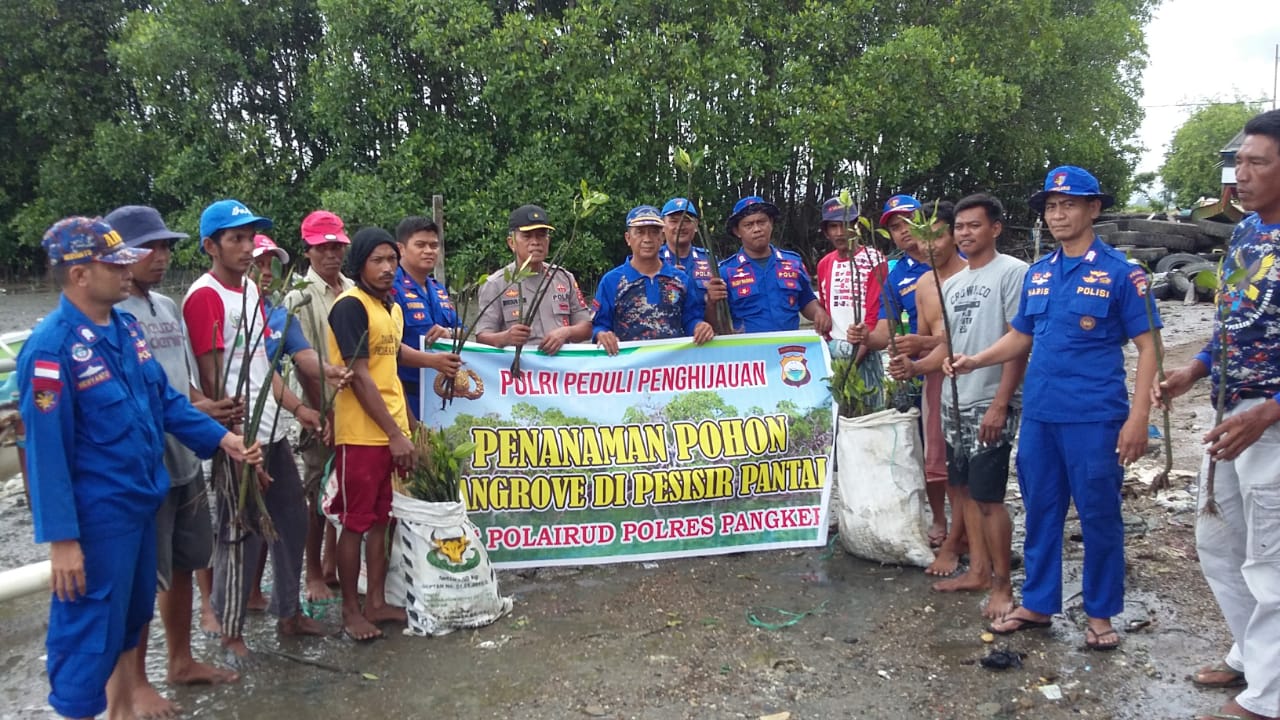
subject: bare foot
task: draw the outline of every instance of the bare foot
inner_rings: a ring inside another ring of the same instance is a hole
[[[298,612],[293,618],[281,619],[276,626],[281,634],[289,636],[323,636],[327,634],[327,630],[324,625]]]
[[[224,669],[191,660],[190,662],[179,665],[171,665],[167,674],[166,681],[171,685],[215,685],[239,681],[239,674],[231,670]]]
[[[252,612],[264,612],[269,606],[269,598],[263,594],[259,588],[255,588],[252,592],[247,602],[247,609]]]
[[[383,637],[382,631],[365,617],[362,613],[350,611],[344,611],[343,616],[344,632],[354,640],[359,641],[367,641]]]
[[[940,592],[958,592],[987,590],[991,585],[990,575],[976,571],[972,569],[958,577],[940,581],[933,584],[933,590]]]
[[[378,624],[390,622],[401,624],[407,624],[407,616],[404,608],[388,605],[384,605],[376,607],[366,604],[363,613],[365,618],[372,623]]]
[[[937,576],[948,576],[954,573],[958,567],[959,561],[959,555],[945,548],[940,548],[936,554],[935,559],[924,571],[927,574]]]
[[[140,720],[146,720],[178,717],[182,710],[180,706],[160,695],[149,683],[145,681],[132,689],[132,710],[134,717]]]
[[[1011,587],[1007,585],[1003,587],[994,584],[983,612],[984,617],[994,620],[1009,614],[1014,609],[1014,602]]]
[[[336,567],[327,567],[323,571],[323,581],[328,587],[335,588],[339,586],[339,582],[337,574]]]
[[[200,615],[200,627],[207,637],[219,637],[221,634],[221,626],[216,614],[210,606],[202,605]]]
[[[223,638],[222,645],[224,652],[224,660],[227,665],[236,670],[245,670],[251,668],[257,664],[257,656],[250,650],[242,637],[230,638]]]
[[[334,599],[334,594],[330,588],[328,583],[322,578],[309,578],[306,579],[305,598],[308,602],[316,602]]]
[[[1276,718],[1270,718],[1253,712],[1246,709],[1233,699],[1229,701],[1215,714],[1202,717],[1208,720],[1214,720],[1217,718],[1238,718],[1242,720],[1276,720]]]
[[[937,548],[941,546],[945,540],[947,535],[947,529],[945,523],[935,521],[929,528],[927,532],[927,538],[931,548]]]

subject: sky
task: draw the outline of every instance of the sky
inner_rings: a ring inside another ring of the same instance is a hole
[[[1143,75],[1143,104],[1145,117],[1137,139],[1145,148],[1136,172],[1158,170],[1173,134],[1196,108],[1178,105],[1216,100],[1265,100],[1263,110],[1271,109],[1276,46],[1280,41],[1280,0],[1164,0],[1146,29],[1149,63]]]

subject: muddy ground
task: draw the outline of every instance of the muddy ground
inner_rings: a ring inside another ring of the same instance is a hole
[[[1125,501],[1128,569],[1126,612],[1116,620],[1124,641],[1117,653],[1084,650],[1080,586],[1081,543],[1066,541],[1066,610],[1048,631],[1023,632],[994,644],[1024,654],[1023,667],[994,673],[977,663],[992,648],[982,642],[981,596],[937,594],[919,568],[881,566],[848,556],[835,542],[830,547],[648,563],[500,573],[501,589],[517,599],[514,614],[483,630],[430,639],[397,636],[359,646],[337,634],[336,607],[325,617],[336,635],[315,642],[278,638],[266,616],[251,620],[250,644],[274,654],[263,653],[260,667],[233,686],[197,689],[160,687],[196,717],[289,719],[321,717],[428,718],[755,718],[788,712],[790,718],[1178,718],[1217,708],[1229,695],[1196,689],[1186,678],[1193,669],[1223,656],[1229,644],[1227,630],[1198,569],[1189,498],[1175,493],[1158,504],[1136,478]],[[42,647],[48,600],[30,597],[0,604],[0,718],[48,718]],[[1211,414],[1204,386],[1180,403],[1174,415],[1175,489],[1188,490]],[[32,545],[29,513],[13,489],[0,502],[0,568],[44,558],[44,549]],[[1186,362],[1207,336],[1210,307],[1164,303],[1170,368]],[[163,637],[155,630],[150,676],[163,679]],[[217,641],[196,639],[197,654],[216,661]],[[1009,501],[1018,527],[1015,548],[1020,547],[1021,507],[1015,496]],[[774,630],[757,627],[796,618],[783,612],[804,614],[795,624]],[[1066,527],[1068,538],[1080,532],[1073,515]],[[1161,445],[1152,441],[1152,465]]]

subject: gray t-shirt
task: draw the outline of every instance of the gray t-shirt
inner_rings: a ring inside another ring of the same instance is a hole
[[[482,312],[474,325],[476,332],[500,332],[517,323],[519,318],[521,294],[526,303],[531,302],[545,273],[552,272],[553,276],[536,315],[530,322],[530,336],[526,344],[538,344],[552,330],[591,320],[593,315],[587,307],[575,278],[570,272],[557,266],[545,265],[542,271],[524,279],[518,286],[509,284],[504,278],[504,273],[514,273],[517,266],[513,263],[490,275],[479,291],[477,301]]]
[[[1023,280],[1028,265],[1021,260],[998,253],[991,262],[978,269],[965,268],[943,282],[943,294],[952,332],[952,349],[955,354],[973,355],[994,344],[1007,332],[1009,321],[1017,314]],[[960,407],[964,409],[990,405],[1000,384],[1002,365],[995,365],[958,377],[957,385]],[[948,409],[952,406],[950,390],[943,390],[942,405]],[[1020,406],[1020,391],[1012,399],[1012,406]]]
[[[180,394],[189,397],[196,364],[180,313],[174,301],[161,294],[149,291],[147,300],[134,294],[114,306],[117,310],[133,315],[139,322],[154,357],[164,369],[170,385]],[[171,479],[171,485],[176,487],[188,484],[197,478],[201,471],[200,461],[194,453],[173,436],[166,434],[164,462]]]

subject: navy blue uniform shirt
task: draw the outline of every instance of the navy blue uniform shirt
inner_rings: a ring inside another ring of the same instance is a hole
[[[799,316],[802,309],[817,299],[808,273],[801,258],[797,253],[778,249],[771,245],[763,268],[741,251],[722,261],[719,268],[720,274],[726,284],[731,315],[746,333],[796,330],[799,326]]]
[[[1015,330],[1034,338],[1023,387],[1023,416],[1041,422],[1077,423],[1122,420],[1128,417],[1129,405],[1123,349],[1128,340],[1151,330],[1147,317],[1147,278],[1143,268],[1130,264],[1124,255],[1096,239],[1082,257],[1068,258],[1059,249],[1030,266],[1025,276],[1018,314],[1009,323]],[[1162,327],[1154,303],[1150,310],[1156,327]]]
[[[187,397],[172,389],[159,362],[153,358],[143,331],[132,316],[112,310],[110,324],[99,327],[63,296],[57,308],[38,324],[19,355],[18,370],[22,392],[20,406],[27,433],[27,465],[36,542],[107,537],[136,530],[139,523],[151,523],[169,488],[169,478],[163,462],[164,434],[168,431],[204,459],[213,455],[227,430],[191,405]]]

